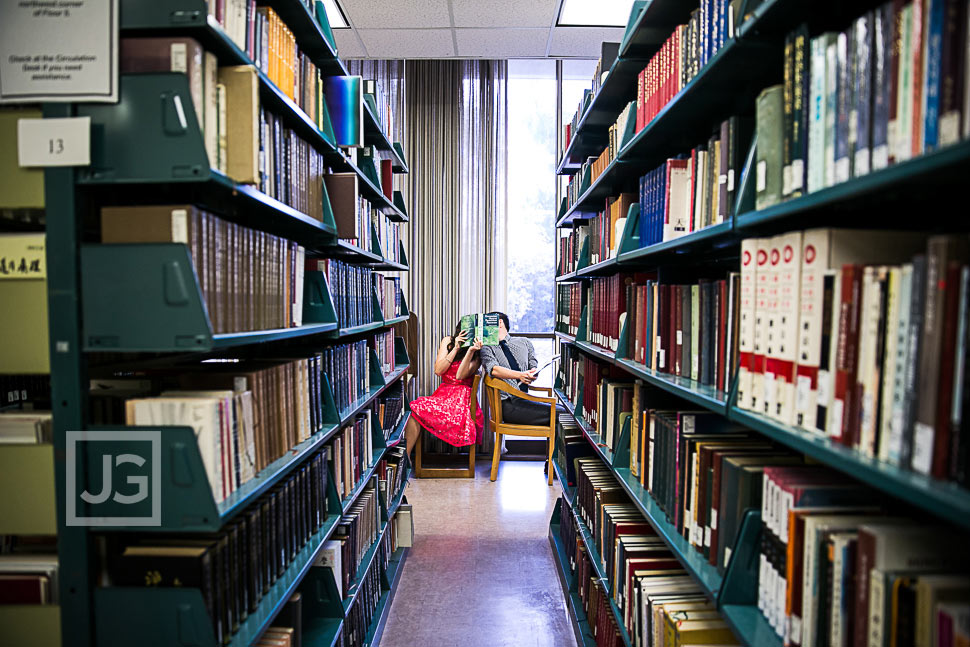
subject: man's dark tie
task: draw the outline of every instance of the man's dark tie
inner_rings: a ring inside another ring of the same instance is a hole
[[[522,370],[520,366],[509,347],[507,340],[500,340],[499,345],[506,357],[512,371],[520,371]],[[529,389],[528,385],[520,381],[518,388],[527,393]]]

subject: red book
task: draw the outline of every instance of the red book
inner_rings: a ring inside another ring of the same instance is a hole
[[[0,605],[15,604],[46,604],[50,602],[50,588],[49,579],[46,575],[26,574],[5,574],[0,576]]]
[[[381,182],[384,195],[391,201],[393,198],[393,179],[392,160],[381,160]]]
[[[845,264],[842,270],[841,300],[839,314],[839,326],[834,394],[835,423],[832,430],[832,438],[848,445],[853,445],[852,429],[858,430],[858,424],[853,425],[856,407],[854,397],[857,367],[856,355],[858,343],[858,333],[860,309],[861,280],[863,272],[863,265]]]

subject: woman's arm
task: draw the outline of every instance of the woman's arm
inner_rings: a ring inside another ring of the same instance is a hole
[[[464,342],[466,333],[463,331],[455,337],[455,342],[451,351],[447,351],[447,347],[452,338],[449,336],[444,337],[440,343],[434,365],[434,371],[436,375],[441,376],[445,374],[451,365],[462,343]]]
[[[474,344],[468,349],[456,373],[456,378],[460,380],[470,377],[478,372],[481,362],[478,351],[480,350],[482,343],[480,339],[476,339]]]

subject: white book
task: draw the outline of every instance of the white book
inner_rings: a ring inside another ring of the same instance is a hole
[[[793,424],[795,415],[795,377],[798,354],[799,313],[801,285],[801,258],[803,249],[802,232],[790,232],[780,237],[780,258],[778,268],[778,290],[776,314],[776,331],[774,385],[775,405],[771,414],[783,424]]]
[[[749,366],[753,366],[756,307],[757,239],[748,238],[741,242],[741,270],[739,314],[739,328],[738,339],[739,351],[738,406],[742,409],[752,409],[752,373]]]
[[[229,484],[229,493],[236,490],[241,482],[234,467],[239,445],[240,433],[244,439],[247,433],[240,428],[244,421],[237,418],[237,411],[234,400],[237,394],[231,390],[172,390],[162,392],[159,397],[166,398],[199,398],[208,399],[215,398],[220,401],[220,412],[222,424],[224,446],[225,452],[221,458],[223,468]]]
[[[891,434],[890,430],[893,405],[893,394],[897,377],[897,359],[899,352],[899,322],[903,314],[901,310],[904,267],[892,267],[888,269],[887,284],[887,297],[884,342],[881,352],[883,359],[883,369],[879,385],[879,414],[878,427],[875,433],[877,450],[876,455],[882,462],[887,460]]]
[[[810,84],[808,142],[808,162],[809,166],[808,179],[808,191],[813,192],[825,187],[825,130],[827,105],[826,100],[826,51],[830,34],[823,34],[811,40]]]
[[[690,183],[691,179],[689,162],[686,167],[669,166],[668,203],[668,217],[664,223],[663,240],[666,241],[681,237],[690,231],[691,214],[690,209]]]
[[[229,492],[224,479],[223,464],[223,448],[226,444],[223,435],[222,398],[172,398],[151,398],[128,400],[126,404],[126,424],[141,426],[187,426],[193,428],[201,457],[215,502],[219,503],[227,497]]]
[[[52,418],[52,413],[48,411],[12,411],[8,412],[0,412],[0,444],[35,444],[51,442]]]
[[[766,296],[764,303],[759,297],[758,306],[758,316],[763,325],[762,330],[764,367],[761,373],[762,389],[758,394],[761,399],[761,405],[758,409],[759,413],[773,417],[776,407],[777,399],[775,373],[778,358],[780,321],[779,314],[781,275],[781,260],[784,235],[769,238],[769,246],[767,250],[768,259],[764,266],[759,266],[759,278],[763,269],[767,268],[766,279]],[[764,306],[764,315],[762,316],[762,302]]]
[[[752,410],[763,413],[765,409],[764,404],[764,368],[768,338],[767,333],[769,318],[769,289],[773,274],[770,270],[769,258],[772,246],[772,239],[768,238],[757,239],[755,301],[755,327],[750,402]]]
[[[882,302],[880,280],[885,268],[870,266],[864,267],[861,288],[861,301],[859,334],[856,373],[858,386],[861,390],[860,412],[861,416],[859,432],[858,449],[866,455],[873,456],[875,439],[876,403],[874,382],[878,379],[878,374],[875,370],[880,312]]]
[[[825,77],[826,87],[825,101],[826,105],[824,139],[824,187],[833,186],[836,182],[836,171],[835,148],[838,87],[838,34],[827,40],[826,53],[826,73]]]
[[[342,542],[335,540],[327,540],[321,549],[314,564],[315,567],[322,567],[329,568],[334,577],[336,588],[341,598],[343,597],[342,582],[343,584],[342,546]]]
[[[196,109],[200,117],[199,122],[202,129],[206,152],[210,168],[219,169],[219,142],[217,81],[218,75],[218,62],[216,56],[211,52],[203,52],[203,101],[204,105],[201,110]]]
[[[907,264],[901,267],[898,294],[898,305],[893,334],[894,353],[890,356],[887,351],[887,361],[892,358],[892,379],[885,382],[890,394],[887,399],[884,391],[884,404],[889,410],[884,409],[879,450],[879,459],[894,465],[899,465],[903,442],[903,417],[906,392],[906,367],[910,360],[912,349],[909,343],[909,331],[912,312],[910,307],[913,284],[913,264]]]

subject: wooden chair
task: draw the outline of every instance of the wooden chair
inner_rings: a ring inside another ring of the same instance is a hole
[[[547,438],[547,461],[548,485],[552,485],[553,467],[551,463],[554,446],[556,415],[556,401],[552,394],[552,388],[530,386],[530,389],[549,393],[548,397],[535,396],[515,388],[503,380],[489,376],[484,379],[489,406],[489,418],[487,422],[495,434],[490,480],[496,480],[500,458],[503,435],[538,437]],[[501,391],[516,397],[550,405],[550,420],[548,426],[521,425],[506,423],[502,420]]]
[[[423,468],[423,437],[426,432],[422,429],[419,433],[415,448],[415,475],[419,478],[475,478],[476,442],[469,446],[468,468]],[[478,407],[478,392],[481,376],[476,374],[472,384],[470,400],[470,413],[474,421]]]

